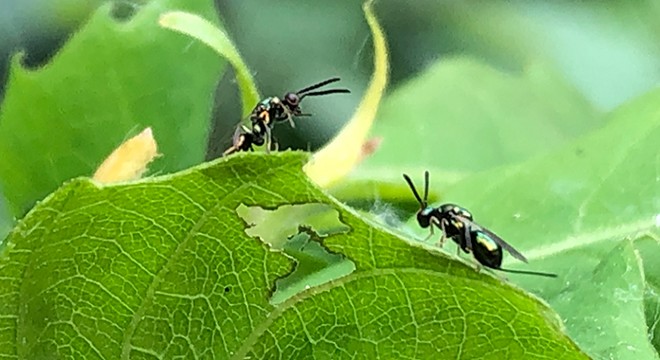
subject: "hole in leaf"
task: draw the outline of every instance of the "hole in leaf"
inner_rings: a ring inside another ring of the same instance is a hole
[[[237,208],[238,215],[250,226],[246,231],[248,235],[259,238],[275,249],[283,249],[283,245],[291,237],[299,233],[299,225],[305,225],[321,236],[347,232],[351,229],[340,221],[338,212],[328,205],[315,203],[296,205],[285,205],[273,210],[267,210],[257,206],[249,207],[242,205]]]
[[[355,267],[354,263],[340,254],[332,253],[322,244],[326,237],[348,232],[350,228],[340,221],[338,212],[330,206],[323,204],[304,204],[302,205],[286,205],[273,210],[266,210],[260,207],[249,207],[242,205],[237,208],[237,212],[250,226],[245,230],[248,235],[256,237],[270,245],[273,250],[279,250],[294,258],[296,265],[292,272],[275,282],[274,289],[270,302],[276,305],[309,288],[323,284],[347,275],[354,271]]]

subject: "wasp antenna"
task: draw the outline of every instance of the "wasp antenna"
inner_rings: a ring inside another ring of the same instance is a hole
[[[330,94],[339,93],[350,93],[350,90],[346,89],[329,89],[331,90],[318,91],[306,93],[300,95],[300,100],[301,100],[308,96],[318,96]]]
[[[408,175],[404,174],[403,175],[404,179],[405,179],[413,193],[415,197],[419,203],[421,208],[423,208],[427,206],[426,201],[423,201],[421,197],[419,195],[412,181]]]
[[[334,77],[329,79],[328,79],[312,85],[297,91],[296,94],[301,95],[306,92],[313,90],[334,82],[340,81],[340,77]]]
[[[521,274],[534,275],[555,278],[559,276],[557,274],[541,272],[529,271],[519,270],[507,269],[499,268],[495,270],[499,270],[505,272]]]

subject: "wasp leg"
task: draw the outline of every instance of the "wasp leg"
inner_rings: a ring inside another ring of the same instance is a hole
[[[428,236],[423,240],[426,241],[434,235],[434,230],[433,226],[430,226],[430,232]]]
[[[464,237],[466,241],[466,249],[472,250],[472,243],[471,232],[467,226],[463,228],[465,232]]]
[[[235,146],[232,146],[223,152],[223,156],[227,156],[233,153],[239,149]]]
[[[284,110],[287,120],[292,128],[295,128],[295,124],[293,120],[294,114],[285,106],[284,105]]]
[[[279,151],[279,144],[277,140],[276,138],[275,140],[275,138],[271,136],[271,142],[274,148],[274,151]]]
[[[272,135],[271,130],[269,126],[266,126],[266,153],[269,154],[271,149],[272,139]]]
[[[442,236],[440,242],[440,247],[443,247],[445,242],[446,242],[446,233],[447,235],[446,229],[447,221],[446,219],[442,219],[440,222],[441,227],[442,231]]]
[[[295,121],[294,123],[293,118],[290,114],[287,116],[288,120],[289,123],[292,128],[295,128]]]

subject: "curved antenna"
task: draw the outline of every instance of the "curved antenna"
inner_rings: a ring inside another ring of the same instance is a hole
[[[335,77],[328,79],[312,85],[297,91],[296,94],[300,95],[311,90],[313,90],[324,86],[328,84],[340,81],[340,77]]]
[[[422,199],[418,193],[412,181],[408,175],[404,174],[403,175],[404,179],[405,179],[413,193],[415,197],[419,203],[422,209],[426,207],[427,205],[426,200],[422,200]]]
[[[334,89],[324,90],[311,92],[309,91],[314,90],[324,86],[341,80],[339,77],[334,77],[329,79],[328,79],[312,85],[305,88],[297,91],[296,93],[300,98],[300,100],[308,96],[318,96],[336,93],[350,93],[350,90],[346,89]]]
[[[329,90],[318,91],[302,94],[303,95],[298,94],[301,100],[306,97],[309,96],[317,96],[330,94],[337,93],[350,93],[350,89],[331,89]]]
[[[518,270],[508,269],[499,268],[494,270],[499,270],[505,272],[521,274],[534,275],[535,275],[555,278],[559,276],[557,274],[541,272],[530,271]]]

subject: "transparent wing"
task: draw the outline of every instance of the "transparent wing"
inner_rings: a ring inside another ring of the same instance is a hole
[[[456,215],[457,218],[469,225],[482,231],[493,239],[497,243],[509,252],[515,258],[526,263],[529,261],[518,251],[497,235],[491,231],[487,229],[464,217]]]

